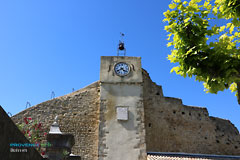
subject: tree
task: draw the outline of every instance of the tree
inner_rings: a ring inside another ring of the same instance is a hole
[[[189,1],[173,0],[169,7],[171,9],[164,12],[165,17],[164,21],[168,21],[168,25],[165,26],[165,30],[170,33],[168,40],[170,41],[167,46],[175,46],[168,58],[173,63],[178,63],[178,66],[172,68],[171,72],[175,72],[180,75],[186,77],[186,76],[190,77],[194,76],[196,80],[204,82],[205,91],[211,93],[217,93],[218,91],[222,91],[229,88],[232,92],[236,92],[236,96],[238,97],[238,102],[240,105],[240,44],[239,46],[240,38],[240,0],[191,0]]]

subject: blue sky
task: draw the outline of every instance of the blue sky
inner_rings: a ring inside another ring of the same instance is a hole
[[[76,0],[8,0],[0,0],[0,62],[1,66],[0,71],[0,103],[6,111],[15,114],[25,109],[27,100],[34,105],[50,99],[52,90],[58,97],[72,92],[72,87],[76,90],[81,88],[95,81],[99,80],[100,56],[115,56],[117,52],[117,45],[120,38],[120,32],[125,33],[125,41],[127,52],[127,56],[135,56],[142,57],[142,67],[148,71],[153,81],[162,86],[163,90],[165,96],[181,98],[184,104],[205,107],[208,109],[210,115],[230,120],[239,130],[240,128],[239,116],[240,114],[240,107],[234,94],[229,91],[219,92],[217,95],[205,93],[202,83],[197,82],[193,79],[182,77],[170,72],[171,68],[176,64],[171,64],[166,57],[170,54],[171,48],[167,48],[167,34],[164,30],[163,16],[163,12],[167,10],[170,0],[153,0],[149,1],[143,0],[120,1],[106,0],[90,0],[86,1]]]

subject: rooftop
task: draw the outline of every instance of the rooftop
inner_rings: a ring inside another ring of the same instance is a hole
[[[240,160],[240,156],[236,156],[222,155],[218,155],[200,154],[183,153],[165,152],[148,152],[147,155],[147,160],[232,160],[236,159]]]

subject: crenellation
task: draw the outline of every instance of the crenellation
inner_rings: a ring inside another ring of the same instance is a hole
[[[174,105],[182,105],[182,100],[178,98],[168,97],[164,97],[164,99],[166,102],[170,102],[170,104],[173,104],[174,102]]]
[[[240,154],[239,146],[238,141],[240,137],[236,128],[228,121],[210,117],[208,112],[206,108],[197,107],[193,106],[189,106],[182,104],[182,100],[180,99],[168,97],[163,97],[154,95],[154,90],[144,88],[144,101],[146,137],[147,151],[158,152],[182,152],[193,153],[216,154],[229,154],[236,155]],[[149,83],[144,85],[144,87],[148,87],[155,84],[148,77],[143,77],[145,83]],[[228,134],[230,138],[222,140],[218,135],[223,133]],[[218,129],[216,132],[216,128]]]
[[[75,138],[75,144],[72,149],[73,153],[79,155],[84,159],[95,160],[105,160],[110,149],[109,143],[114,125],[112,130],[106,125],[115,117],[116,111],[110,109],[110,113],[106,113],[110,106],[114,106],[118,103],[121,104],[123,100],[135,95],[137,90],[138,95],[138,99],[133,99],[137,102],[132,105],[137,110],[133,111],[138,115],[134,117],[137,125],[133,127],[136,135],[135,138],[136,142],[134,146],[139,150],[139,159],[144,160],[146,152],[177,152],[196,153],[211,154],[240,155],[240,137],[239,132],[236,128],[230,121],[210,116],[206,108],[184,105],[181,99],[170,97],[164,97],[162,87],[153,82],[150,78],[149,74],[143,68],[142,71],[138,70],[138,74],[142,73],[142,80],[135,82],[128,81],[123,85],[120,78],[115,82],[108,81],[108,86],[103,82],[97,81],[84,88],[60,97],[55,98],[26,109],[12,117],[14,123],[22,123],[24,117],[31,117],[42,123],[47,130],[53,122],[56,115],[59,115],[59,124],[62,131],[73,134]],[[106,94],[103,90],[111,90],[113,94]],[[120,127],[125,127],[130,130],[131,129],[122,122]],[[104,97],[100,98],[103,95],[110,98],[108,100]],[[136,75],[132,80],[137,80]],[[131,98],[127,101],[132,103]],[[146,144],[146,150],[143,148]],[[117,99],[118,96],[123,98]],[[111,77],[111,74],[106,75]],[[127,93],[121,91],[128,91]]]

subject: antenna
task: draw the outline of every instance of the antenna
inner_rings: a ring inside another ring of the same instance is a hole
[[[126,50],[123,38],[124,38],[125,34],[121,32],[120,33],[121,40],[119,40],[119,42],[117,52],[117,56],[120,56],[120,54],[123,54],[121,55],[126,56]]]

